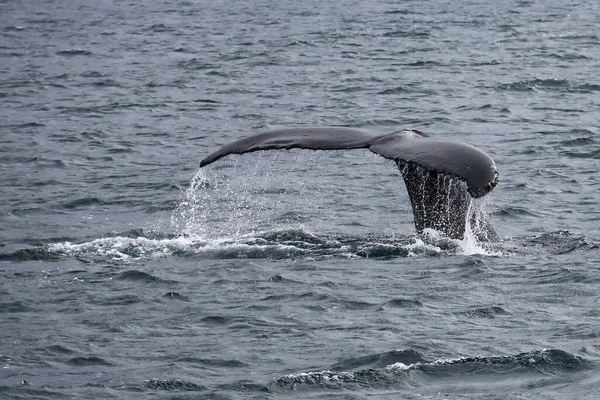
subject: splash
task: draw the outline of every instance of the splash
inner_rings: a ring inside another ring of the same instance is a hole
[[[490,243],[497,241],[498,237],[489,222],[490,196],[475,198],[470,194],[466,183],[456,177],[425,169],[417,165],[407,164],[400,166],[410,196],[417,227],[423,230],[422,237],[426,238],[427,242],[443,249],[456,248],[457,253],[465,255],[493,255]],[[462,237],[462,239],[450,239],[453,237]]]
[[[46,245],[47,250],[57,255],[64,257],[75,257],[104,260],[109,259],[117,261],[128,261],[151,257],[162,257],[184,252],[189,251],[195,247],[202,246],[202,243],[184,237],[168,238],[163,239],[142,237],[142,236],[135,238],[117,236],[117,237],[100,238],[88,242],[80,243],[63,242]]]
[[[464,238],[465,230],[469,228],[466,224],[476,217],[478,221],[482,221],[480,212],[477,216],[473,213],[479,209],[472,209],[473,198],[466,183],[460,178],[437,171],[424,168],[419,165],[408,162],[399,162],[398,166],[404,179],[405,184],[410,200],[417,232],[421,232],[428,228],[441,232],[451,238]]]
[[[172,214],[171,223],[179,235],[190,237],[206,238],[229,237],[239,237],[248,231],[252,231],[247,222],[251,220],[252,216],[261,211],[261,206],[253,203],[251,195],[253,190],[249,185],[249,181],[257,182],[256,175],[248,177],[244,180],[236,179],[235,173],[228,180],[221,176],[209,176],[205,169],[201,168],[195,172],[188,189],[182,195],[182,200]]]
[[[306,179],[298,179],[294,181],[274,178],[278,173],[278,161],[276,155],[267,159],[269,165],[265,166],[260,157],[249,167],[245,163],[237,165],[238,158],[234,158],[234,163],[221,168],[200,168],[196,171],[188,189],[182,193],[182,200],[172,214],[171,224],[180,235],[206,238],[240,238],[245,235],[276,228],[287,222],[298,222],[298,216],[286,210],[303,203],[310,203],[311,199],[300,196]],[[283,163],[289,168],[290,163]],[[308,167],[303,173],[308,174]]]
[[[487,201],[482,199],[472,200],[469,195],[468,212],[461,222],[465,231],[464,240],[451,239],[432,228],[425,228],[420,236],[391,234],[387,231],[374,234],[339,232],[342,227],[349,226],[331,212],[331,202],[340,195],[333,190],[322,194],[322,182],[311,178],[315,172],[305,158],[298,162],[290,163],[288,158],[283,158],[278,166],[276,156],[262,160],[270,164],[265,166],[260,160],[249,168],[243,163],[227,164],[219,168],[201,168],[195,171],[188,188],[182,192],[180,202],[171,215],[171,234],[142,230],[134,230],[82,243],[57,243],[45,246],[38,251],[19,252],[5,256],[11,259],[36,259],[78,257],[93,260],[114,260],[126,262],[147,258],[199,256],[203,258],[231,259],[248,258],[281,259],[333,257],[387,258],[420,256],[492,254],[480,239],[487,226]],[[453,220],[452,212],[447,206],[451,203],[453,190],[465,193],[465,184],[447,176],[429,176],[439,187],[440,194],[447,197],[435,203],[433,209],[442,213],[436,216],[445,224]],[[305,225],[316,224],[318,233],[313,233]],[[339,226],[330,226],[322,222],[334,219]],[[351,212],[350,222],[361,218]],[[304,192],[320,194],[316,196],[303,196]],[[357,182],[355,191],[365,182]],[[281,174],[294,179],[280,179]],[[318,159],[307,159],[315,164]],[[289,211],[300,208],[301,212]],[[389,220],[381,219],[384,224]]]
[[[220,168],[201,168],[196,171],[187,190],[182,193],[182,200],[172,215],[171,222],[178,235],[204,240],[219,239],[246,241],[250,235],[256,237],[267,232],[293,230],[307,231],[302,221],[309,221],[313,217],[316,222],[327,219],[324,215],[311,214],[317,207],[310,207],[311,203],[318,204],[320,196],[301,196],[307,191],[319,193],[318,189],[303,187],[315,179],[310,179],[311,167],[306,161],[290,163],[288,159],[280,160],[286,175],[292,176],[289,166],[303,165],[302,176],[295,179],[282,179],[276,153],[266,160],[259,158],[249,170],[236,156],[233,163]],[[411,243],[398,245],[364,243],[356,254],[366,257],[392,253],[411,256],[446,253],[468,255],[497,255],[490,252],[489,240],[494,239],[493,230],[488,222],[489,204],[487,197],[474,199],[469,195],[466,184],[455,177],[430,171],[411,164],[405,164],[400,169],[405,179],[418,227],[424,232]],[[439,232],[446,232],[449,228],[465,233],[460,240],[452,239]],[[303,205],[302,214],[290,211]],[[318,160],[309,158],[313,165]],[[241,173],[237,173],[239,168],[245,168]]]
[[[492,245],[499,239],[489,222],[489,218],[491,207],[491,200],[489,196],[474,199],[470,198],[465,220],[465,232],[464,237],[459,243],[464,255],[474,255],[478,254],[492,256],[500,256],[504,254]]]
[[[408,256],[412,257],[424,254],[426,254],[434,256],[443,253],[443,248],[435,244],[436,240],[444,237],[438,232],[430,229],[426,229],[423,233],[422,237],[418,237],[414,239],[414,242],[406,246],[408,250]]]
[[[202,206],[206,201],[206,192],[200,189],[210,187],[210,182],[204,169],[197,169],[191,181],[189,188],[183,193],[182,200],[172,214],[171,218],[171,222],[178,232],[185,236],[200,235],[205,234],[206,230],[200,222],[206,219],[208,210]]]
[[[486,221],[489,210],[486,202],[475,199],[469,205],[469,212],[465,224],[465,233],[463,239],[453,239],[449,238],[443,233],[433,229],[425,228],[421,234],[414,239],[414,243],[410,247],[409,256],[417,256],[421,254],[433,255],[440,254],[453,254],[469,256],[473,255],[496,256],[502,256],[503,254],[493,242],[488,241],[486,237],[489,233],[478,226],[480,218]]]

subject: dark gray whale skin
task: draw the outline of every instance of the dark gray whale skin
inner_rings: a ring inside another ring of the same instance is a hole
[[[283,149],[339,150],[365,148],[375,153],[396,162],[405,181],[411,202],[417,231],[421,232],[426,228],[436,229],[455,239],[462,239],[466,230],[469,197],[477,198],[486,195],[496,186],[498,179],[498,171],[495,163],[489,155],[472,145],[430,138],[415,130],[398,131],[383,135],[378,135],[358,129],[338,127],[328,128],[293,128],[269,131],[240,139],[224,146],[201,161],[200,166],[205,166],[230,154],[241,154],[260,150]],[[464,182],[466,189],[460,186],[457,182]]]

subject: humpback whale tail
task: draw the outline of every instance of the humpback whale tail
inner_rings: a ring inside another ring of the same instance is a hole
[[[469,219],[469,205],[472,198],[482,197],[491,191],[497,183],[498,174],[495,162],[485,152],[471,145],[428,138],[421,132],[414,130],[399,131],[384,135],[374,135],[358,128],[294,128],[270,131],[240,139],[224,146],[201,161],[200,166],[202,167],[230,154],[239,154],[262,150],[296,148],[318,150],[337,150],[366,148],[379,155],[396,162],[404,179],[411,203],[414,216],[416,231],[421,232],[426,228],[431,228],[441,232],[454,239],[463,239]]]

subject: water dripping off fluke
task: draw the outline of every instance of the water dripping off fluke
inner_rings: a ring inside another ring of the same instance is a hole
[[[171,216],[171,223],[178,233],[183,236],[200,235],[204,234],[206,230],[202,223],[206,218],[207,210],[204,205],[206,199],[207,193],[204,189],[208,189],[212,186],[205,170],[199,168],[195,173],[191,181],[188,189],[183,192],[181,201],[174,211]]]
[[[399,162],[398,166],[404,179],[411,203],[413,211],[417,233],[431,238],[433,231],[447,237],[461,242],[466,253],[486,253],[481,244],[497,238],[497,236],[487,219],[487,201],[482,198],[474,199],[470,194],[466,183],[459,178],[436,171],[424,168],[416,164]]]
[[[318,196],[308,198],[301,193],[315,192],[315,187],[303,188],[304,183],[311,181],[308,169],[299,177],[282,180],[279,176],[293,176],[295,171],[290,171],[288,159],[277,165],[275,160],[268,158],[269,166],[259,163],[248,169],[242,161],[237,159],[225,168],[201,168],[196,171],[187,190],[183,192],[181,202],[173,212],[171,220],[177,236],[209,243],[224,240],[256,247],[270,242],[263,237],[270,232],[295,232],[312,233],[305,228],[306,221],[314,220],[317,225],[330,214],[311,213],[316,207],[306,207],[305,202],[318,202]],[[457,177],[410,163],[397,163],[409,194],[418,235],[416,245],[428,246],[432,245],[441,252],[453,254],[488,254],[489,240],[494,240],[496,236],[487,219],[487,197],[474,199],[465,182]],[[281,217],[290,214],[290,210],[302,205],[309,218],[291,221]],[[341,222],[338,231],[329,236],[315,233],[325,241],[347,235]],[[404,243],[396,242],[392,247],[399,247],[410,252],[414,249]],[[370,243],[370,239],[362,236],[353,241]],[[379,225],[374,228],[383,231],[391,227]],[[413,240],[412,232],[407,232],[406,240]],[[285,173],[279,173],[282,166]],[[334,254],[339,251],[330,249]]]
[[[285,209],[286,199],[299,201],[294,190],[294,182],[289,182],[274,178],[273,165],[277,160],[272,158],[263,161],[270,163],[268,167],[259,161],[249,168],[245,165],[235,163],[227,168],[200,168],[196,171],[188,189],[184,191],[180,202],[172,214],[171,222],[178,235],[198,237],[205,239],[216,239],[221,238],[238,239],[272,228]]]

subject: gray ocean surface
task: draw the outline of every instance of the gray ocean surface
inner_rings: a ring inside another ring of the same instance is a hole
[[[100,1],[96,2],[1,0],[0,15],[0,399],[275,399],[600,399],[600,76],[600,3],[595,1],[262,1]],[[228,157],[199,170],[198,161],[230,141],[269,129],[305,126],[345,126],[383,133],[415,127],[433,137],[474,144],[495,158],[500,175],[498,187],[480,202],[502,240],[491,244],[446,239],[431,231],[416,237],[409,200],[396,164],[364,150],[321,152],[305,150],[262,152]]]

